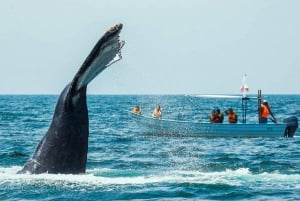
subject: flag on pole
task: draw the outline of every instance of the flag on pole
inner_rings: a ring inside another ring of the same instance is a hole
[[[240,88],[240,91],[243,95],[243,97],[246,97],[246,94],[249,90],[249,88],[246,81],[247,77],[247,74],[245,74],[242,80],[242,84]]]

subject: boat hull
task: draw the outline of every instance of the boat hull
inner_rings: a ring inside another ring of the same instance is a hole
[[[138,115],[131,113],[130,116],[145,133],[153,134],[168,135],[178,135],[183,136],[187,135],[190,136],[217,137],[284,137],[286,132],[287,124],[285,123],[278,123],[276,124],[272,123],[268,124],[248,123],[244,124],[240,123],[233,124],[225,123],[208,123],[188,121],[182,121],[162,119],[158,119],[141,115]]]

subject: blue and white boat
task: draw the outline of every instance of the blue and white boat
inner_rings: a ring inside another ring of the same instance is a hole
[[[252,123],[237,123],[233,124],[227,123],[211,123],[207,122],[185,121],[165,119],[161,119],[149,117],[141,115],[137,115],[130,112],[130,116],[137,124],[141,130],[143,132],[147,134],[162,135],[189,136],[216,137],[293,137],[298,127],[298,119],[293,116],[285,119],[283,123],[270,123],[266,124]]]
[[[189,136],[220,137],[293,137],[295,134],[298,127],[298,120],[296,116],[293,116],[286,118],[280,123],[276,122],[268,123],[247,123],[247,103],[250,98],[245,95],[248,90],[248,86],[246,83],[246,77],[244,77],[242,87],[241,85],[241,90],[243,93],[242,97],[240,96],[236,97],[230,96],[214,96],[214,98],[241,98],[242,104],[242,121],[237,123],[219,123],[201,122],[193,120],[189,121],[184,120],[164,119],[159,119],[141,115],[137,115],[133,113],[130,113],[130,117],[134,120],[142,131],[149,134],[153,134]],[[253,98],[257,98],[258,102],[258,116],[260,116],[261,96],[261,90],[258,90],[258,97],[251,97]]]

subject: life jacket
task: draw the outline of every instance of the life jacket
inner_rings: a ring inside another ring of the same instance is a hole
[[[133,108],[133,111],[132,112],[136,114],[141,114],[141,110],[137,108]]]
[[[270,112],[269,111],[268,107],[267,106],[262,104],[261,107],[261,118],[268,118]]]
[[[230,113],[228,115],[228,119],[229,123],[236,123],[237,121],[237,116],[235,112]]]
[[[210,118],[210,122],[215,123],[222,123],[223,119],[223,114],[221,113],[217,114],[211,113]]]

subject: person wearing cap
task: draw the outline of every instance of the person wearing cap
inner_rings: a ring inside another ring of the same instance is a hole
[[[216,108],[218,109],[214,109],[211,113],[210,118],[210,122],[213,123],[223,123],[223,121],[224,117],[222,111],[221,113],[220,109]]]
[[[272,112],[270,108],[267,100],[264,100],[262,104],[261,103],[260,112],[260,117],[259,122],[262,123],[268,123],[268,119],[269,115],[271,115],[273,119],[273,120],[276,124],[277,121]]]
[[[228,122],[231,123],[237,123],[238,118],[236,112],[231,108],[230,108],[224,112],[226,113],[224,114],[228,115]]]
[[[152,117],[155,118],[161,118],[162,116],[162,110],[160,106],[161,105],[156,105],[156,106],[152,114]]]

